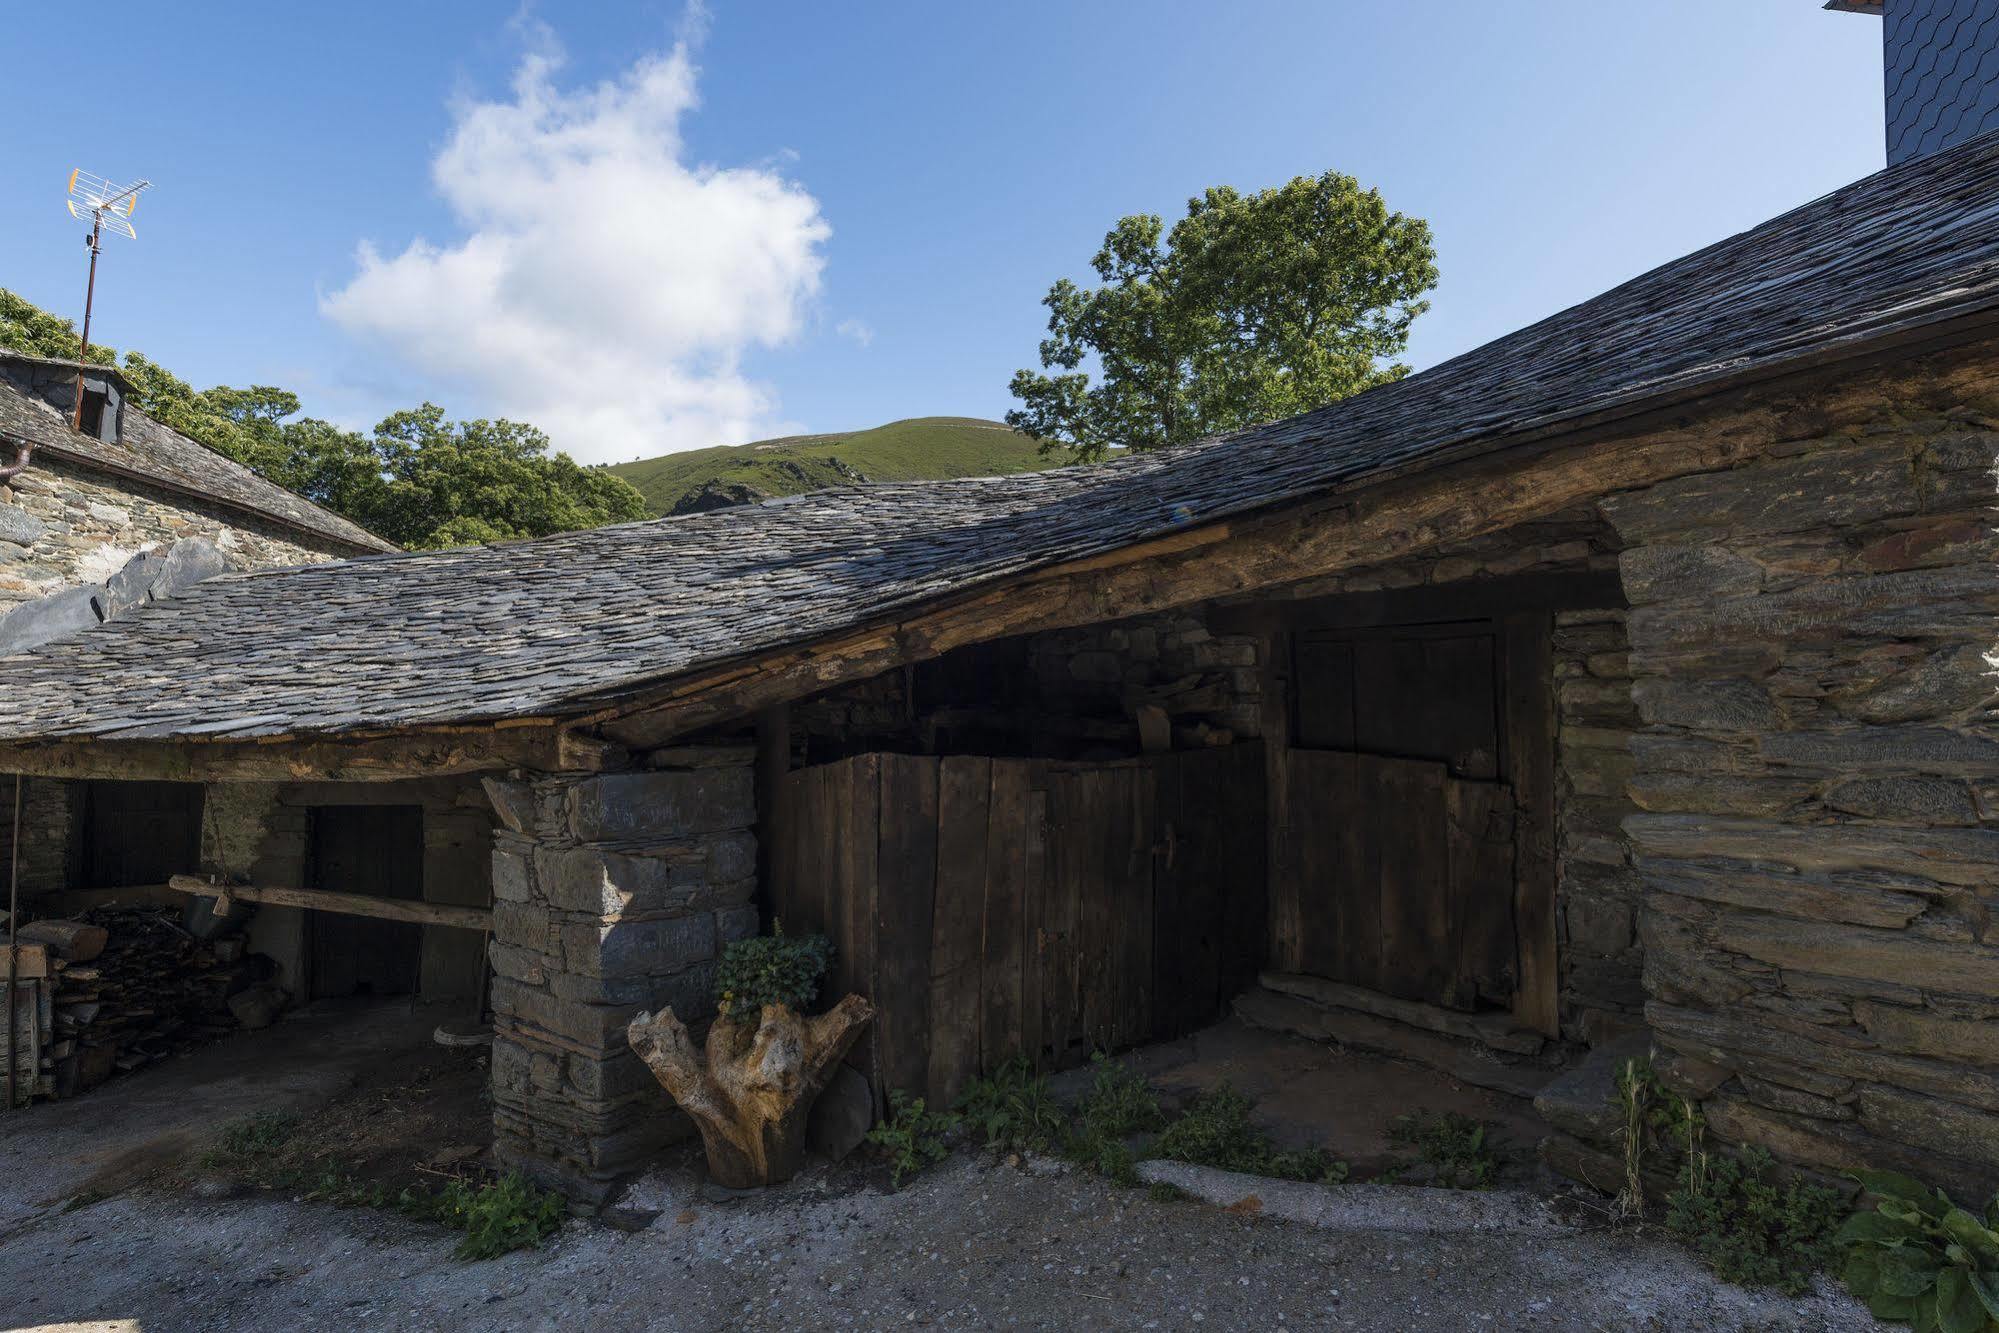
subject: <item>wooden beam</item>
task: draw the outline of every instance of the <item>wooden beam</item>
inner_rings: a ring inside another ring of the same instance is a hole
[[[1257,634],[1286,630],[1343,629],[1491,618],[1521,612],[1572,609],[1622,608],[1627,604],[1619,573],[1614,570],[1580,570],[1483,578],[1429,586],[1334,595],[1292,600],[1272,599],[1214,606],[1206,618],[1212,632]]]
[[[126,740],[90,736],[31,742],[0,742],[0,772],[59,779],[120,779],[194,781],[385,781],[530,768],[544,771],[589,772],[619,767],[628,756],[620,746],[541,718],[523,723],[335,737],[284,736],[234,740]]]
[[[226,915],[223,903],[238,901],[265,903],[398,921],[489,932],[492,922],[492,910],[485,908],[389,899],[334,891],[277,886],[213,884],[195,875],[171,875],[167,887],[179,893],[218,898],[217,915]]]

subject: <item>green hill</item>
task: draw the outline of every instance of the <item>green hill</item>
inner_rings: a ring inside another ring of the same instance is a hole
[[[1041,458],[1036,441],[1000,423],[974,418],[926,416],[850,433],[795,436],[691,451],[613,465],[607,469],[640,489],[655,514],[685,513],[861,481],[898,481],[1009,474],[1049,467],[1061,460]]]

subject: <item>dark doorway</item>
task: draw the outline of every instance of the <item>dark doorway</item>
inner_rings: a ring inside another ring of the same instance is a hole
[[[201,867],[200,841],[205,789],[196,783],[118,781],[91,781],[87,787],[82,882],[89,887],[119,887],[164,884],[171,875],[196,873]]]
[[[1551,617],[1539,613],[1494,619],[1299,631],[1292,640],[1292,751],[1283,814],[1287,851],[1274,875],[1274,895],[1293,904],[1295,934],[1284,962],[1294,970],[1460,1011],[1511,1009],[1528,1027],[1545,1028],[1553,1007],[1552,908],[1552,685],[1546,656]]]
[[[391,899],[421,900],[423,893],[423,812],[420,806],[326,806],[312,809],[310,887]],[[403,995],[417,990],[422,936],[420,924],[313,910],[308,915],[310,991],[313,998],[358,995]]]

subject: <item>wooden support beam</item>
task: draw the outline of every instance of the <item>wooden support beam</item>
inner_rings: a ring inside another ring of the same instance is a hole
[[[217,898],[217,915],[226,915],[225,905],[238,901],[287,906],[421,924],[481,931],[491,930],[492,911],[486,908],[397,900],[334,891],[277,886],[213,884],[195,875],[176,875],[169,878],[168,887],[176,892]]]
[[[1217,633],[1268,633],[1285,630],[1346,629],[1487,618],[1531,611],[1624,608],[1626,599],[1619,573],[1614,570],[1584,570],[1482,578],[1428,586],[1287,600],[1276,598],[1212,607],[1207,618],[1210,630]]]
[[[0,772],[59,779],[119,779],[209,782],[240,781],[375,781],[499,771],[515,768],[562,772],[592,772],[621,766],[629,757],[623,748],[549,719],[530,719],[483,725],[337,737],[283,736],[236,740],[120,740],[115,738],[81,737],[42,742],[0,743]]]

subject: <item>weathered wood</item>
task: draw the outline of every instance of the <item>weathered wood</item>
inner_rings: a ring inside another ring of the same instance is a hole
[[[598,771],[618,767],[629,757],[622,747],[545,719],[522,719],[480,727],[417,729],[392,733],[358,733],[336,739],[293,736],[260,737],[253,741],[120,741],[96,738],[67,738],[57,743],[0,743],[0,771],[33,777],[222,782],[257,781],[375,781],[484,772],[518,768],[573,772]]]
[[[45,919],[23,924],[14,935],[19,944],[42,944],[58,957],[71,962],[86,963],[100,956],[108,939],[108,932],[103,926],[62,919]]]
[[[784,1005],[764,1005],[754,1024],[723,1014],[710,1025],[704,1051],[698,1054],[686,1028],[670,1009],[637,1015],[626,1029],[629,1045],[694,1122],[703,1139],[712,1179],[724,1188],[751,1188],[788,1180],[803,1164],[807,1118],[814,1102],[874,1012],[866,1000],[849,994],[825,1014],[806,1018]]]
[[[1023,1031],[1023,919],[1031,868],[1030,847],[1032,838],[1030,796],[1026,764],[996,760],[992,764],[983,899],[980,974],[980,1068],[988,1069],[1025,1050]]]
[[[886,754],[879,756],[881,825],[877,865],[875,1003],[880,1012],[879,1053],[886,1088],[918,1094],[927,1087],[929,1072],[929,989],[937,856],[937,761],[929,758]]]
[[[1382,930],[1381,990],[1408,999],[1443,1003],[1453,960],[1448,933],[1452,893],[1446,840],[1445,787],[1449,775],[1442,764],[1372,758],[1361,760],[1361,785],[1373,790],[1375,831],[1383,857],[1378,885]]]
[[[1502,683],[1506,741],[1505,778],[1513,791],[1515,806],[1514,922],[1518,957],[1513,1012],[1519,1024],[1550,1037],[1559,1036],[1559,971],[1556,912],[1555,793],[1555,721],[1553,697],[1552,618],[1545,613],[1527,613],[1504,620],[1502,648]]]
[[[929,961],[929,1061],[928,1094],[934,1106],[954,1103],[966,1080],[978,1074],[980,1061],[980,992],[993,760],[977,757],[948,757],[938,761],[937,840],[934,905]]]
[[[1626,606],[1621,579],[1617,570],[1581,570],[1515,575],[1417,587],[1294,599],[1276,596],[1251,602],[1222,603],[1210,610],[1208,624],[1213,633],[1266,633],[1285,630],[1351,629],[1485,618],[1525,612]]]
[[[1518,940],[1515,924],[1515,823],[1512,794],[1504,784],[1450,780],[1445,789],[1451,888],[1448,937],[1452,971],[1448,1004],[1459,1009],[1475,1009],[1481,1000],[1510,1001],[1517,989]]]
[[[218,885],[192,875],[175,875],[169,881],[169,888],[178,893],[285,906],[480,931],[491,930],[491,909],[422,902],[394,900],[325,890],[265,885]]]
[[[878,992],[878,945],[876,935],[881,798],[880,762],[876,756],[862,755],[844,762],[848,772],[836,829],[837,844],[833,848],[813,850],[838,868],[836,896],[831,908],[840,954],[835,963],[836,988],[858,993],[873,1001]],[[849,1058],[867,1076],[880,1113],[886,1113],[888,1087],[883,1074],[877,1026],[871,1025]]]
[[[1031,788],[1027,800],[1028,815],[1024,870],[1025,886],[1022,898],[1021,935],[1021,1050],[1038,1069],[1045,1065],[1049,1041],[1046,1022],[1046,993],[1048,971],[1049,935],[1047,911],[1051,895],[1049,857],[1051,836],[1048,792]]]
[[[1545,1044],[1541,1035],[1516,1028],[1509,1018],[1488,1014],[1466,1014],[1423,1002],[1398,999],[1373,990],[1307,975],[1266,972],[1258,980],[1268,989],[1323,1005],[1374,1015],[1457,1038],[1474,1041],[1500,1051],[1529,1055],[1537,1054]]]

